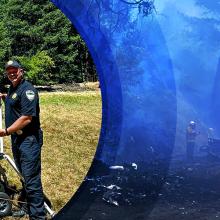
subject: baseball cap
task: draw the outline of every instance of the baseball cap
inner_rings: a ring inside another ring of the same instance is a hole
[[[7,62],[5,66],[5,70],[6,70],[10,67],[21,68],[21,66],[18,62],[14,60],[11,60]]]

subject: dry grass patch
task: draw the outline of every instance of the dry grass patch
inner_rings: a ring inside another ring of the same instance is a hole
[[[44,145],[42,151],[42,179],[45,192],[51,200],[56,211],[59,211],[72,196],[83,180],[90,166],[95,153],[100,131],[101,123],[101,98],[99,92],[84,92],[80,93],[62,92],[57,93],[40,93],[41,113],[41,122],[44,133]],[[18,178],[15,173],[6,164],[7,172],[10,182],[19,186],[20,186]],[[9,146],[9,139],[5,140],[6,146]],[[10,154],[10,150],[8,148],[6,152]]]

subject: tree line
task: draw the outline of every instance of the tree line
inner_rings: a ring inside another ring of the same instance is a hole
[[[4,68],[5,64],[8,60],[15,59],[22,63],[26,73],[26,77],[33,83],[36,85],[42,85],[91,81],[97,81],[97,76],[96,71],[91,57],[85,44],[69,20],[64,16],[62,12],[58,9],[48,0],[0,0],[0,71],[4,73]],[[0,74],[0,80],[4,82],[6,78],[3,74]]]

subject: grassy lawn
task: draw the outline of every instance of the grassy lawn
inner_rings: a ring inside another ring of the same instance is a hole
[[[101,97],[99,92],[86,92],[76,93],[66,92],[64,93],[59,92],[55,93],[40,93],[41,119],[41,123],[44,133],[44,145],[42,149],[42,179],[44,191],[52,201],[55,211],[59,211],[72,196],[79,186],[86,174],[91,164],[97,145],[101,124]],[[4,160],[0,163],[7,169],[7,175],[10,182],[20,188],[19,180],[14,171],[10,170]],[[8,138],[5,140],[6,152],[10,155],[10,143]]]

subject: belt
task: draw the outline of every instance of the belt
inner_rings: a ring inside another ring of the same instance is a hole
[[[14,134],[18,136],[24,136],[33,135],[37,133],[33,131],[29,132],[21,130],[19,130],[13,133]]]

